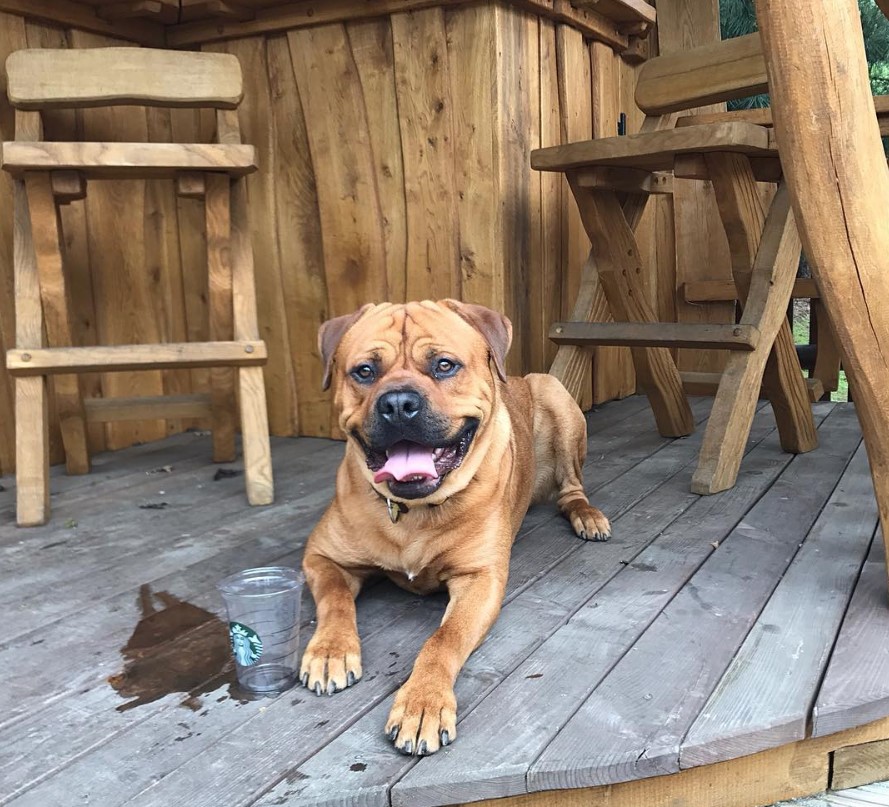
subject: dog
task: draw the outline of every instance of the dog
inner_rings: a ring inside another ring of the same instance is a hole
[[[471,652],[480,644],[499,613],[507,581],[511,547],[530,503],[553,499],[580,539],[605,540],[610,534],[609,520],[586,499],[581,476],[587,445],[585,416],[558,380],[542,373],[508,378],[503,365],[513,336],[510,320],[486,307],[449,300],[367,305],[355,313],[324,322],[319,333],[319,349],[325,369],[324,389],[332,384],[339,425],[346,436],[345,456],[337,472],[335,497],[308,539],[302,566],[317,607],[317,628],[302,657],[300,681],[318,694],[332,694],[356,683],[363,674],[354,600],[365,581],[382,573],[410,592],[427,593],[446,587],[450,600],[440,626],[425,643],[408,678],[396,696],[384,730],[402,754],[427,755],[456,739],[455,679]]]

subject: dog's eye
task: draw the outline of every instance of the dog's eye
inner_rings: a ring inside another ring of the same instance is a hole
[[[375,368],[370,364],[365,363],[358,366],[351,371],[351,375],[358,383],[367,384],[373,382],[376,376]]]
[[[433,370],[433,375],[438,379],[448,378],[454,376],[461,366],[455,361],[445,358],[440,358],[434,363]]]

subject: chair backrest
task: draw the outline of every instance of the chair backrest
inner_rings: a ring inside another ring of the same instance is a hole
[[[92,49],[32,49],[13,52],[7,59],[8,93],[11,104],[19,110],[38,110],[58,108],[81,108],[131,104],[149,106],[235,109],[240,102],[244,91],[239,60],[231,54],[203,53],[142,48],[113,48]]]
[[[685,51],[653,58],[640,69],[635,96],[636,104],[648,115],[662,115],[712,103],[732,100],[768,91],[767,73],[759,33],[754,33]]]

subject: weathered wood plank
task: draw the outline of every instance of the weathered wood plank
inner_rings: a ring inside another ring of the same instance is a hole
[[[530,769],[527,784],[531,791],[609,783],[679,771],[679,744],[735,653],[839,478],[861,438],[858,425],[851,408],[837,408],[822,426],[824,441],[820,451],[797,457],[784,474],[756,504],[729,536],[580,708]]]
[[[239,58],[244,76],[245,96],[237,112],[243,142],[253,144],[262,170],[250,177],[247,191],[250,236],[256,266],[260,268],[255,274],[255,293],[262,337],[268,347],[269,361],[262,371],[267,392],[268,426],[272,434],[293,434],[297,419],[295,382],[289,354],[290,350],[289,324],[282,294],[283,280],[289,258],[282,255],[277,237],[277,209],[274,183],[278,173],[280,156],[275,150],[274,127],[270,125],[274,106],[269,81],[268,50],[265,38],[252,37],[227,43],[224,47],[212,46],[212,50],[225,50]]]
[[[120,602],[135,600],[135,592],[131,591],[99,605],[108,608],[95,618],[108,629],[103,655],[97,659],[93,648],[79,633],[85,630],[93,631],[94,625],[75,616],[72,620],[62,620],[41,631],[39,645],[33,646],[26,667],[20,664],[22,680],[10,682],[11,700],[4,707],[7,718],[12,721],[33,712],[41,705],[78,691],[87,683],[97,687],[117,662],[114,647],[123,642],[133,623],[130,610],[120,608]],[[623,441],[614,433],[606,443],[620,462],[610,465],[592,460],[595,471],[587,474],[600,482],[614,477],[637,463],[664,443],[647,432],[647,441],[640,443],[633,437],[639,434],[642,422],[652,420],[644,402],[630,399],[619,406],[606,406],[597,414],[590,428],[591,434],[603,429],[612,430],[624,420]],[[214,582],[241,563],[261,564],[274,560],[275,556],[263,558],[244,550],[244,556],[237,560],[237,548],[203,561],[168,579],[180,581],[171,590],[204,607],[206,601],[222,606],[216,599]],[[55,736],[64,741],[58,752],[59,765],[91,747],[108,727],[84,728],[95,723],[95,714],[85,707],[72,710],[82,730]],[[286,486],[299,503],[298,522],[306,525],[292,537],[294,541],[307,533],[331,493],[328,481],[319,494],[313,494],[304,486]],[[260,537],[274,534],[278,523],[287,523],[288,537],[291,532],[294,515],[289,508],[284,508],[285,522],[278,522],[279,515],[250,520]],[[527,529],[532,530],[559,517],[547,507],[534,509],[526,521]],[[224,536],[241,531],[240,519],[204,534],[212,541],[226,540]],[[538,565],[535,556],[526,575],[526,582],[537,573]],[[301,440],[297,443],[280,445],[279,454],[287,446],[301,446],[308,441]],[[227,567],[219,564],[215,558],[228,556]],[[339,447],[324,441],[311,441],[315,445]],[[31,769],[40,771],[38,754]],[[276,506],[268,512],[279,514],[282,508]],[[18,729],[14,736],[17,744],[22,736]],[[5,652],[13,652],[19,645],[8,646]],[[191,540],[202,541],[199,531]],[[84,746],[74,741],[83,735]],[[113,704],[115,696],[109,690],[107,694]],[[322,496],[313,503],[312,496]],[[390,613],[385,624],[392,622]],[[116,615],[124,610],[124,618]],[[222,538],[215,537],[220,529]]]
[[[293,732],[305,754],[319,749],[334,734],[353,723],[369,700],[375,704],[390,693],[399,675],[406,674],[419,646],[440,619],[443,605],[442,598],[405,599],[401,607],[384,610],[377,625],[389,628],[380,635],[372,634],[364,641],[365,676],[361,686],[346,691],[346,697],[327,702],[320,721],[316,699],[308,699],[308,704],[291,706],[288,699],[271,702],[259,720],[247,720],[226,738],[190,738],[188,746],[196,755],[189,766],[213,765],[218,753],[229,754],[228,740],[242,746],[244,763],[239,774],[220,784],[226,800],[238,793],[251,793],[265,782],[270,771],[284,771],[292,763],[295,745],[284,740],[270,755],[268,745],[263,752],[249,738],[272,729],[282,738]],[[127,780],[100,783],[105,802],[115,793],[131,795],[142,781],[145,787],[157,778],[145,763],[147,753],[153,756],[159,770],[170,771],[169,759],[181,760],[186,751],[181,742],[156,743],[157,727],[169,722],[167,717],[134,728],[127,745],[134,747],[133,766],[128,766]],[[609,508],[609,512],[620,512],[631,507],[642,494],[637,484],[615,478],[635,466],[644,450],[644,457],[666,442],[649,433],[633,452],[633,422],[641,418],[651,421],[650,413],[644,410],[628,423],[622,439],[628,450],[616,449],[622,462],[604,471],[594,458],[589,467],[593,488],[606,479],[614,480],[594,497],[606,507],[612,502],[620,509]],[[541,563],[538,551],[540,542],[527,539],[546,525],[553,525],[564,538],[553,547],[557,557],[586,547],[570,537],[568,529],[550,508],[537,508],[529,515],[514,554],[513,567],[516,572],[510,583],[514,595],[539,577],[547,565]],[[164,799],[167,788],[188,790],[182,798],[213,801],[220,793],[192,792],[195,779],[178,780],[187,771],[181,767],[133,800],[150,803]],[[684,441],[673,445],[686,465],[694,453],[694,445]],[[633,471],[648,489],[658,486],[658,474],[643,473],[641,468]],[[43,796],[64,787],[64,779],[32,791]],[[620,550],[615,544],[611,567],[617,567]],[[673,472],[679,457],[663,459]],[[390,626],[398,613],[399,631],[393,634]],[[393,663],[392,651],[400,654]],[[705,413],[706,404],[697,408]]]
[[[759,415],[745,472],[735,489],[721,501],[698,499],[642,552],[627,560],[624,570],[588,599],[569,621],[513,672],[460,725],[461,738],[444,758],[422,762],[393,787],[393,804],[420,806],[444,801],[500,797],[525,793],[525,776],[529,766],[569,718],[578,705],[639,636],[712,551],[733,525],[780,474],[790,460],[780,455],[774,433],[758,444],[766,422],[772,428],[771,413],[766,409]],[[554,585],[559,581],[569,596],[593,572],[579,558],[567,561],[533,588],[542,596],[562,601]],[[625,520],[625,528],[637,529],[649,513],[644,501]],[[495,715],[510,714],[508,733]],[[577,675],[564,675],[565,670],[577,671]]]
[[[531,155],[531,168],[543,171],[565,171],[599,165],[621,165],[651,171],[671,170],[675,155],[686,153],[736,152],[753,156],[767,156],[773,153],[767,129],[743,122],[735,122],[640,133],[623,137],[570,143],[566,145],[536,150]]]
[[[495,698],[500,688],[488,693],[530,653],[551,655],[555,641],[549,639],[585,601],[618,573],[667,524],[686,512],[698,500],[685,489],[685,475],[680,471],[661,485],[654,478],[643,484],[649,492],[614,522],[618,543],[604,553],[571,552],[554,565],[542,559],[532,567],[549,570],[504,609],[501,620],[515,619],[514,606],[527,601],[559,607],[564,615],[544,621],[535,636],[523,636],[521,641],[499,632],[499,623],[464,668],[456,688],[463,721],[471,721],[467,734],[461,727],[458,743],[431,760],[420,760],[420,770],[435,771],[441,764],[449,768],[457,753],[473,771],[505,743],[517,747],[504,737],[502,711],[496,721],[483,724],[473,719],[475,705],[486,696]],[[311,759],[289,773],[287,781],[268,792],[258,804],[269,806],[289,791],[304,807],[326,805],[341,807],[355,803],[350,792],[355,787],[346,774],[355,762],[368,765],[361,778],[361,803],[381,807],[390,803],[388,792],[393,783],[413,768],[417,760],[408,760],[388,754],[388,744],[380,731],[389,704],[385,700]],[[402,792],[397,785],[392,791],[391,804],[403,805],[451,803],[464,798],[478,799],[483,792],[471,787],[453,789],[459,777],[448,776],[448,784],[435,790],[435,794],[408,786]],[[653,465],[682,462],[679,456],[693,440],[672,444],[645,463],[650,472]],[[510,732],[524,733],[526,711],[519,701],[509,700],[509,714],[518,709],[515,720],[509,718]],[[772,430],[768,415],[761,422],[762,431],[757,437]],[[510,585],[522,579],[514,567]],[[539,725],[541,713],[528,721],[528,725]],[[546,699],[548,712],[554,706],[551,694]],[[528,762],[535,756],[532,748],[527,749]],[[631,473],[622,478],[630,486]],[[567,703],[557,698],[555,708]],[[468,747],[461,751],[465,740]]]
[[[837,749],[833,755],[831,788],[835,790],[858,787],[889,778],[889,741],[882,740],[855,746],[847,746]],[[889,804],[889,786],[885,782],[872,791],[868,790],[862,793],[862,801],[866,803],[881,803],[875,799],[871,802],[869,795],[872,792],[880,795],[884,804]]]
[[[680,752],[680,766],[684,768],[742,756],[806,737],[809,713],[878,520],[865,449],[860,446],[783,578],[684,740]]]
[[[557,344],[598,345],[602,344],[676,348],[681,347],[733,350],[745,352],[754,351],[759,341],[759,330],[751,324],[737,325],[712,325],[692,323],[634,322],[587,323],[569,322],[553,323],[550,338]]]
[[[864,565],[814,706],[812,717],[812,736],[823,736],[877,719],[889,712],[889,614],[887,614],[885,549],[878,533]]]
[[[432,9],[391,15],[396,91],[400,122],[407,219],[407,278],[406,295],[409,300],[431,298],[460,297],[461,287],[457,195],[454,164],[450,150],[454,135],[453,126],[454,106],[450,89],[447,39],[443,8]]]

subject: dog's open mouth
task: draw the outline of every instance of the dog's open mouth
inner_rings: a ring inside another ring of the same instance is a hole
[[[414,499],[430,495],[441,485],[445,476],[462,464],[477,430],[478,421],[470,419],[456,438],[443,445],[428,445],[406,440],[399,441],[384,451],[367,450],[367,465],[374,474],[374,483],[387,482],[392,494],[401,498]]]

